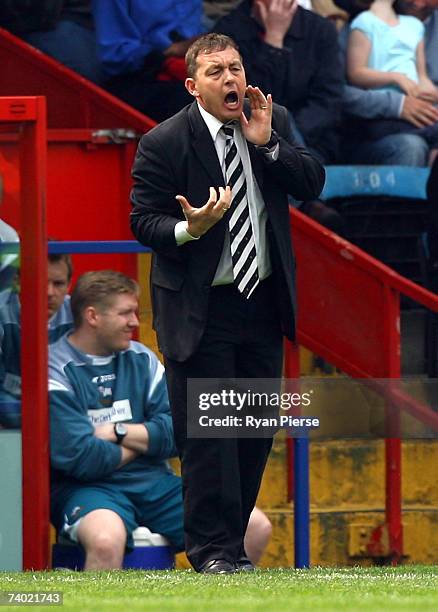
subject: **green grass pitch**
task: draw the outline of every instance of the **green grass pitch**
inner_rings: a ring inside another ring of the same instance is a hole
[[[70,609],[87,611],[107,609],[129,611],[134,610],[187,611],[231,611],[252,610],[270,612],[297,610],[370,611],[404,610],[425,612],[438,610],[438,566],[405,566],[395,567],[349,568],[315,568],[308,570],[278,569],[274,570],[260,570],[251,574],[239,574],[228,576],[203,576],[187,570],[167,571],[109,571],[90,573],[77,573],[68,571],[12,573],[0,573],[0,591],[62,591],[64,600],[63,606],[38,606],[38,609]],[[10,607],[0,609],[18,609]]]

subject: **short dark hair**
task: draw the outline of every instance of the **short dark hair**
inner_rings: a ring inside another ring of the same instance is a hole
[[[73,273],[73,268],[71,256],[68,254],[63,253],[61,254],[57,254],[49,253],[48,256],[48,261],[51,263],[57,263],[61,261],[65,263],[67,267],[68,276],[68,280],[70,283]]]
[[[91,306],[103,308],[111,306],[111,302],[115,296],[123,294],[139,295],[139,286],[137,282],[129,277],[119,272],[112,270],[101,270],[88,272],[81,275],[78,280],[71,295],[71,308],[75,327],[78,328],[82,323],[82,314],[85,308]]]
[[[212,32],[202,36],[195,41],[189,48],[186,53],[185,58],[187,73],[188,77],[194,78],[197,70],[197,58],[199,54],[207,54],[218,51],[222,51],[230,47],[236,50],[240,54],[237,43],[233,39],[226,35]]]

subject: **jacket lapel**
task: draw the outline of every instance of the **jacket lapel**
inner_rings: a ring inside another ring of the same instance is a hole
[[[193,136],[192,143],[192,147],[196,156],[211,178],[211,186],[217,187],[224,186],[224,179],[214,144],[209,131],[201,115],[195,101],[189,109],[189,119],[191,130]]]
[[[194,102],[189,109],[189,119],[191,130],[193,136],[192,145],[195,154],[209,175],[212,181],[211,185],[216,187],[225,185],[222,170],[219,162],[214,144],[209,131],[201,116],[196,102]],[[248,149],[253,173],[261,190],[263,186],[263,164],[259,154],[256,151],[255,145],[247,141]],[[250,115],[249,103],[245,101],[244,112],[248,119]]]

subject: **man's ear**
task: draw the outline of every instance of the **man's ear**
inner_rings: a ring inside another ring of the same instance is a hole
[[[196,97],[200,96],[196,88],[196,84],[194,79],[192,78],[187,78],[185,81],[185,86],[188,92],[195,97]]]
[[[84,309],[83,314],[83,320],[87,322],[91,327],[95,327],[97,323],[98,316],[98,312],[95,307],[91,306],[89,306]]]

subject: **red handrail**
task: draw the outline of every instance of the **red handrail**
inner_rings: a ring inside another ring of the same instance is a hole
[[[433,311],[438,313],[438,296],[408,280],[350,243],[293,209],[290,216],[292,233],[297,262],[298,307],[297,342],[326,359],[352,377],[361,378],[400,378],[400,294],[405,295]],[[386,443],[386,524],[370,545],[396,563],[402,554],[401,491],[401,446],[399,438],[387,438]],[[437,415],[427,406],[398,391],[398,399],[403,399],[404,408],[424,423],[436,428],[438,423]],[[286,354],[286,377],[297,377],[296,346],[293,355]],[[385,548],[382,543],[385,528],[389,537],[389,547]],[[289,491],[291,491],[291,481],[289,477]]]
[[[16,96],[43,95],[47,97],[47,124],[49,128],[102,128],[106,129],[129,128],[142,133],[151,129],[156,124],[153,120],[65,66],[4,29],[0,28],[0,64],[2,68],[2,77],[0,81],[0,96],[8,96],[12,94]]]

